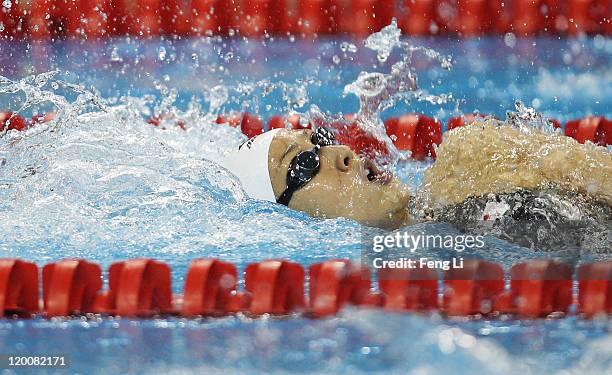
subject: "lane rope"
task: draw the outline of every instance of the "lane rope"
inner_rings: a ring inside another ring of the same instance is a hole
[[[511,2],[499,0],[362,0],[193,0],[189,1],[173,0],[39,0],[35,1],[12,1],[9,6],[0,6],[0,22],[3,26],[0,36],[46,40],[60,37],[97,38],[128,35],[142,37],[165,35],[174,36],[241,35],[253,37],[268,35],[284,36],[291,34],[312,37],[320,35],[348,34],[356,36],[363,36],[379,30],[395,17],[404,33],[411,35],[455,35],[470,37],[488,34],[501,34],[512,33],[518,36],[529,36],[544,33],[576,36],[582,33],[612,35],[611,6],[609,0],[515,0]]]
[[[510,314],[519,318],[563,317],[573,315],[588,318],[612,313],[612,261],[603,261],[581,265],[575,270],[566,264],[550,260],[532,260],[514,265],[506,275],[501,265],[482,260],[465,260],[462,268],[453,268],[440,274],[433,268],[400,268],[379,270],[373,279],[368,269],[347,259],[336,259],[310,265],[307,269],[295,262],[274,259],[249,264],[241,275],[234,264],[215,259],[194,259],[188,268],[182,294],[171,294],[171,268],[163,262],[145,258],[114,262],[108,269],[108,288],[103,291],[102,270],[98,264],[81,259],[66,259],[45,265],[42,270],[42,301],[39,292],[39,267],[34,263],[18,259],[0,259],[0,317],[26,318],[39,315],[47,318],[91,314],[144,318],[165,315],[188,317],[205,316],[224,316],[240,312],[251,316],[300,314],[314,318],[332,316],[348,305],[388,311],[421,313],[438,312],[446,316],[484,316],[493,318]],[[244,289],[238,288],[240,276],[244,281]],[[573,283],[577,282],[577,296],[572,291]],[[374,291],[374,279],[379,287]]]

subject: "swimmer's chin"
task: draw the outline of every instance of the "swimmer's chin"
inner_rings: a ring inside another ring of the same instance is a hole
[[[408,203],[410,196],[407,187],[396,178],[395,178],[388,184],[389,190],[385,193],[385,198],[387,201],[394,202],[393,207],[388,210],[382,219],[376,220],[367,219],[362,221],[361,223],[368,226],[391,230],[416,223],[416,219],[409,214]]]
[[[375,220],[370,219],[370,218],[362,220],[357,220],[360,224],[369,227],[378,228],[386,230],[394,230],[406,226],[414,224],[417,222],[409,213],[407,208],[401,207],[394,211],[388,213],[384,218]]]

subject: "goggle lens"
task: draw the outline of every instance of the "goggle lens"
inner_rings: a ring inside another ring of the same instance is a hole
[[[287,206],[294,192],[310,181],[318,172],[320,168],[320,160],[318,153],[321,147],[335,145],[335,136],[332,131],[323,127],[321,127],[312,132],[311,141],[315,146],[312,150],[301,152],[293,159],[288,170],[287,177],[287,186],[285,190],[278,199],[278,202]]]

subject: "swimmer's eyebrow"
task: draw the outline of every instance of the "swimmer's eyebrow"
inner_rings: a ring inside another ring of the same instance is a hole
[[[287,150],[283,153],[281,157],[280,156],[279,166],[283,164],[285,158],[297,147],[295,143],[293,143],[288,146]]]

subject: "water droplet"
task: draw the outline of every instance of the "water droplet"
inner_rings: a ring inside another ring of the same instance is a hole
[[[365,40],[365,46],[370,49],[377,52],[377,59],[382,63],[386,61],[390,55],[391,51],[400,43],[401,30],[397,27],[397,23],[395,19],[393,19],[390,25],[386,26],[378,32],[372,34]]]
[[[295,88],[294,93],[295,96],[294,103],[299,109],[308,103],[308,96],[306,88],[302,86],[299,86]]]
[[[122,59],[118,52],[118,48],[114,46],[111,52],[111,61],[118,62],[122,61]]]
[[[439,28],[436,22],[432,21],[429,27],[429,32],[432,34],[436,34],[439,30]]]
[[[338,55],[334,55],[332,58],[333,63],[337,65],[338,64],[339,64],[341,60],[339,56]]]
[[[573,60],[573,59],[570,53],[566,52],[565,52],[562,57],[563,62],[567,65],[571,64]]]
[[[220,107],[227,101],[229,97],[229,93],[226,87],[221,85],[217,85],[210,90],[210,94],[209,98],[210,104],[210,111],[214,113]]]
[[[603,49],[604,48],[606,43],[606,39],[603,35],[599,34],[597,34],[593,39],[594,44],[595,48],[599,49]]]
[[[199,67],[199,57],[197,53],[192,53],[191,58],[195,67]]]
[[[2,6],[5,8],[10,10],[12,6],[12,4],[11,0],[5,0],[2,2]]]
[[[165,47],[161,46],[158,50],[158,56],[159,60],[164,61],[166,57],[166,52],[167,54]]]
[[[351,53],[355,53],[357,52],[357,48],[354,44],[346,42],[342,42],[340,46],[341,50],[346,53],[347,52]]]
[[[504,35],[504,41],[505,45],[511,48],[514,48],[516,44],[516,35],[510,32]]]

